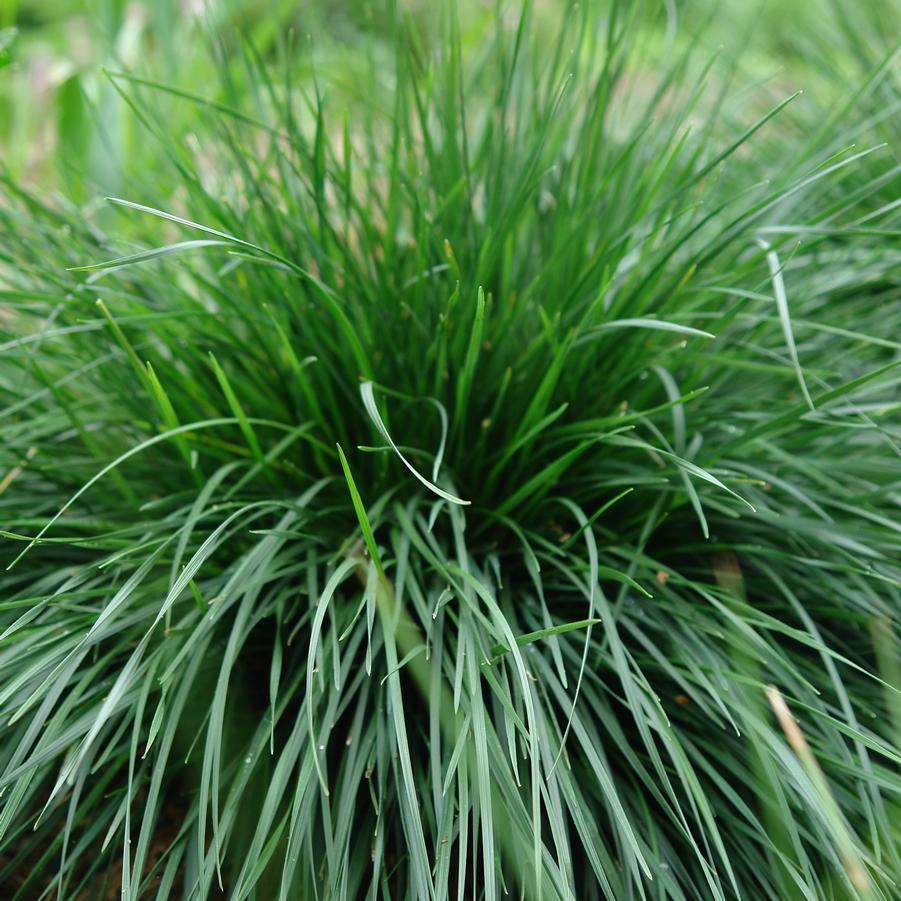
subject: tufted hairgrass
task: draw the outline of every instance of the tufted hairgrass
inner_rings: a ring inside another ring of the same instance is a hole
[[[287,30],[262,54],[224,32],[210,40],[216,83],[170,83],[119,69],[106,74],[146,141],[119,198],[76,204],[0,173],[0,510],[5,568],[0,577],[0,877],[7,898],[318,898],[893,899],[901,881],[901,698],[899,694],[901,233],[897,58],[847,23],[849,81],[812,62],[811,86],[749,80],[732,50],[712,60],[687,24],[654,3],[592,0],[569,6],[517,3],[462,16],[450,2],[425,18],[378,6],[378,33],[361,40],[353,69],[317,64],[313,45]]]

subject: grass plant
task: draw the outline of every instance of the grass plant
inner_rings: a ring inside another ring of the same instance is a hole
[[[224,28],[208,33],[211,78],[199,83],[116,69],[103,76],[142,138],[116,198],[65,198],[0,171],[0,548],[0,882],[7,898],[456,899],[884,899],[901,893],[900,553],[901,237],[898,49],[869,40],[870,17],[837,25],[848,41],[837,76],[801,42],[809,84],[751,78],[738,51],[707,56],[715,15],[701,37],[666,5],[625,0],[576,4],[500,3],[477,12],[442,2],[429,17],[378,4],[376,33],[358,43],[353,66],[319,65],[315,37],[275,28],[263,51]]]

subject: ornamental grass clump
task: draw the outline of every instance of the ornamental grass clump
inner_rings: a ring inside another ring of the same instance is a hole
[[[125,179],[124,197],[76,205],[3,176],[0,204],[2,596],[0,600],[0,881],[8,898],[316,898],[893,899],[901,889],[901,810],[899,350],[901,346],[898,72],[889,54],[848,85],[818,70],[812,87],[749,79],[730,56],[712,62],[655,4],[586,2],[557,13],[519,3],[466,27],[443,7],[439,26],[389,10],[345,73],[317,64],[314,46],[290,35],[266,56],[228,37],[214,45],[216,83],[166,85],[130,72],[108,72],[158,161]]]

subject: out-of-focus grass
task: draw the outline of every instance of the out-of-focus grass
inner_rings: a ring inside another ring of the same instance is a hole
[[[116,88],[109,71],[126,70],[169,84],[192,85],[201,92],[211,87],[216,78],[209,49],[225,31],[242,33],[265,56],[274,54],[278,46],[305,40],[313,31],[321,41],[324,60],[340,45],[352,50],[342,61],[351,65],[363,31],[372,33],[372,17],[357,0],[335,4],[318,1],[307,4],[253,0],[37,0],[14,0],[0,4],[0,25],[4,30],[5,70],[0,78],[0,155],[5,169],[14,178],[60,188],[79,201],[98,193],[116,193],[127,171],[134,173],[153,163],[154,150],[146,147],[142,126]],[[183,114],[184,105],[173,104],[172,115]],[[294,19],[295,28],[286,30],[283,24]]]
[[[12,177],[60,188],[77,200],[119,191],[126,171],[136,173],[153,163],[153,150],[147,148],[140,125],[104,71],[126,69],[168,84],[193,84],[202,93],[216,82],[210,55],[200,49],[231,29],[239,29],[265,57],[314,38],[316,66],[351,87],[363,72],[361,47],[387,29],[387,17],[365,0],[166,0],[0,0],[0,63],[9,63],[0,77],[0,158]],[[711,69],[713,78],[727,79],[736,58],[758,104],[764,106],[775,96],[799,89],[825,96],[839,92],[842,83],[859,78],[892,50],[892,22],[901,21],[899,0],[759,0],[663,0],[667,15],[650,39],[655,64],[697,38],[706,53],[719,53],[724,65]],[[493,3],[483,0],[463,0],[458,5],[466,45],[477,49],[491,23]],[[401,0],[398,7],[415,17],[426,40],[434,32],[435,6],[423,0]],[[536,16],[557,19],[565,5],[561,0],[543,0],[536,5]],[[313,66],[301,66],[296,74],[310,76]],[[173,104],[172,115],[184,114],[184,105]]]
[[[113,191],[121,184],[123,159],[134,159],[135,125],[131,117],[123,116],[124,105],[103,73],[103,66],[138,68],[174,78],[202,77],[206,62],[192,74],[191,54],[182,52],[196,36],[196,17],[187,5],[179,3],[128,4],[97,0],[82,3],[54,0],[44,3],[22,2],[16,10],[6,4],[5,26],[16,30],[8,51],[10,63],[0,83],[0,132],[5,166],[13,177],[58,186],[81,200],[92,190]]]

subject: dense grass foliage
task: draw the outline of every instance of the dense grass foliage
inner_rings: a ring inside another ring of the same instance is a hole
[[[609,1],[557,7],[510,4],[467,37],[450,3],[436,17],[406,17],[387,4],[351,69],[316,69],[314,44],[287,31],[263,53],[228,36],[211,42],[218,82],[165,84],[141,75],[109,74],[155,165],[127,168],[122,200],[77,204],[0,175],[0,428],[0,512],[4,557],[0,603],[0,881],[8,898],[319,898],[892,899],[901,891],[900,437],[901,219],[898,129],[901,85],[895,57],[848,26],[841,80],[817,63],[809,85],[751,79],[731,52],[709,63],[688,28],[659,4]]]

